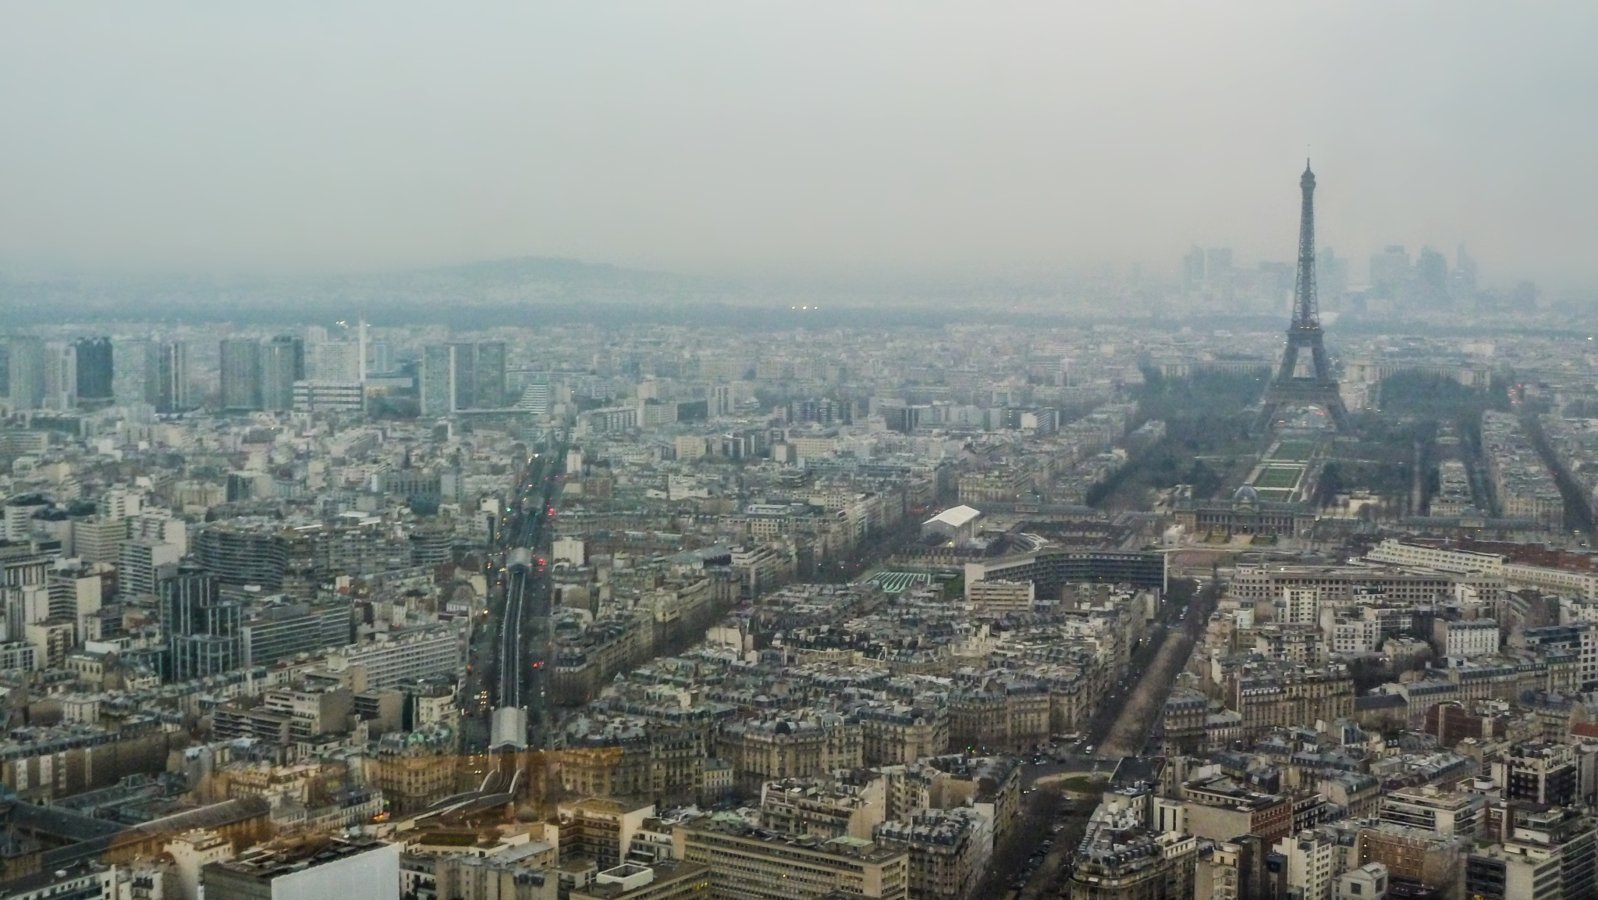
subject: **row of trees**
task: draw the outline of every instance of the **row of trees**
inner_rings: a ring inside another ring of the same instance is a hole
[[[1203,372],[1180,378],[1166,378],[1156,369],[1144,368],[1144,384],[1137,395],[1138,411],[1134,425],[1157,419],[1166,423],[1166,436],[1089,491],[1086,500],[1091,506],[1118,505],[1138,506],[1149,491],[1167,489],[1177,484],[1192,484],[1195,497],[1212,497],[1224,487],[1231,466],[1218,467],[1202,457],[1224,457],[1237,453],[1251,453],[1257,444],[1248,432],[1252,422],[1248,410],[1257,401],[1266,383],[1262,374]]]

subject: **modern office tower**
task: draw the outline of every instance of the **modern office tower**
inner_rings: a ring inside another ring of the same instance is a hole
[[[147,403],[146,382],[148,372],[146,363],[149,353],[150,340],[141,338],[117,340],[116,351],[121,362],[113,368],[113,400],[119,405]]]
[[[347,383],[330,383],[310,381],[296,382],[293,388],[293,409],[303,411],[327,411],[332,410],[357,411],[363,408],[365,396],[363,384],[357,382]]]
[[[231,585],[259,585],[272,592],[281,588],[289,562],[289,549],[284,535],[273,527],[229,522],[209,523],[200,531],[195,542],[195,553],[201,566],[218,576],[222,582]]]
[[[485,409],[495,409],[503,407],[506,402],[506,382],[507,354],[505,341],[488,341],[477,344],[475,383],[474,408]]]
[[[3,616],[3,638],[8,642],[28,640],[28,626],[47,620],[49,613],[49,590],[46,584],[0,588],[0,612]],[[41,658],[46,654],[38,652],[35,658]]]
[[[1339,303],[1348,292],[1348,261],[1336,255],[1331,247],[1322,247],[1317,249],[1317,289],[1321,298],[1329,298],[1335,303]]]
[[[73,519],[71,527],[71,555],[88,562],[118,563],[121,547],[127,536],[127,524],[122,518],[106,516]]]
[[[722,384],[712,386],[709,390],[709,414],[713,417],[730,415],[734,408],[733,388],[729,385]]]
[[[549,382],[547,375],[536,375],[524,387],[520,399],[515,405],[516,409],[530,413],[538,417],[548,416],[553,406],[553,387]]]
[[[42,339],[27,334],[8,338],[8,398],[12,409],[36,409],[43,405],[45,391],[44,373],[45,363],[45,345]]]
[[[456,342],[449,345],[454,353],[454,410],[462,410],[474,408],[477,395],[477,355],[478,345],[470,342]]]
[[[188,380],[187,347],[183,342],[156,341],[149,344],[146,356],[145,398],[160,413],[172,413],[184,411],[190,408]]]
[[[340,341],[319,343],[308,347],[306,380],[323,383],[358,384],[363,380],[361,358],[362,346],[357,342]]]
[[[369,355],[367,363],[368,373],[391,373],[397,370],[392,345],[386,340],[374,340],[369,343],[368,348]]]
[[[1432,247],[1424,247],[1417,258],[1414,270],[1414,299],[1423,305],[1445,305],[1451,302],[1450,291],[1450,275],[1446,258]]]
[[[177,563],[182,557],[181,549],[177,544],[150,538],[124,540],[118,549],[118,591],[124,598],[156,594],[158,573],[161,566]]]
[[[112,400],[114,372],[112,343],[109,337],[81,338],[73,344],[76,350],[77,397],[81,404],[101,404]]]
[[[506,387],[506,344],[501,341],[455,342],[449,345],[454,351],[454,385],[455,409],[495,409],[504,406]]]
[[[312,344],[307,348],[308,354],[306,378],[293,384],[292,408],[305,411],[335,410],[358,411],[364,406],[364,341],[359,340]]]
[[[1233,256],[1231,248],[1227,247],[1209,248],[1206,252],[1206,270],[1223,272],[1232,268]]]
[[[1205,264],[1205,285],[1208,290],[1218,293],[1224,293],[1231,285],[1233,270],[1233,256],[1231,248],[1210,248],[1206,251]]]
[[[170,681],[184,681],[235,670],[240,667],[243,655],[240,630],[241,608],[237,600],[221,598],[219,581],[196,564],[186,563],[161,568],[158,580],[159,609],[163,634],[167,643],[166,673]]]
[[[1388,245],[1380,252],[1370,258],[1369,282],[1373,289],[1384,296],[1391,296],[1407,287],[1413,275],[1411,263],[1407,250],[1401,245]]]
[[[899,400],[888,400],[879,405],[879,411],[884,418],[888,430],[910,433],[914,431],[930,419],[931,407],[926,404],[914,404]]]
[[[1185,294],[1194,294],[1200,291],[1204,286],[1205,266],[1205,254],[1201,248],[1194,246],[1183,258],[1182,270],[1183,274],[1183,289]]]
[[[47,409],[63,411],[75,409],[77,405],[77,361],[75,345],[51,343],[45,347],[45,364],[43,373],[44,393],[42,405]]]
[[[448,416],[456,410],[456,346],[447,344],[424,346],[419,375],[419,401],[420,413],[425,416]]]
[[[226,410],[254,410],[262,407],[262,356],[260,343],[254,339],[244,338],[224,339],[220,345],[220,406]]]
[[[475,400],[478,393],[478,345],[461,341],[448,346],[454,351],[455,369],[455,409],[471,409],[471,401]]]
[[[791,401],[790,406],[792,418],[799,422],[814,422],[822,424],[831,424],[842,419],[842,406],[830,398],[808,398],[800,400]]]
[[[277,335],[261,346],[260,371],[261,409],[273,411],[283,411],[291,409],[293,405],[295,383],[305,379],[305,347],[302,339],[291,335]]]
[[[175,546],[178,550],[180,557],[188,554],[189,540],[187,524],[183,519],[174,517],[170,511],[159,509],[149,509],[132,513],[125,519],[126,531],[125,538],[129,540],[147,539],[159,541]]]

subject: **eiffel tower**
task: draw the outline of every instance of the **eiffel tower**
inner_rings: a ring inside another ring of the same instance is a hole
[[[1281,408],[1292,406],[1318,406],[1328,414],[1339,431],[1349,432],[1351,428],[1347,411],[1343,403],[1324,347],[1323,332],[1319,321],[1315,273],[1316,260],[1315,253],[1313,199],[1315,178],[1306,159],[1306,168],[1301,178],[1302,202],[1294,308],[1292,320],[1287,331],[1287,343],[1279,369],[1266,390],[1255,429],[1261,433],[1268,432]],[[1302,350],[1310,351],[1311,365],[1308,375],[1299,376],[1299,357]]]

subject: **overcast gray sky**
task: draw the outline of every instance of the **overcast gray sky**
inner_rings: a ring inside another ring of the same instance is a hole
[[[1490,282],[1530,276],[1552,286],[1598,285],[1598,60],[1590,54],[1598,7],[1589,2],[894,2],[515,2],[29,3],[0,5],[0,266],[259,270],[354,269],[555,254],[692,272],[868,270],[974,274],[1044,273],[1133,260],[1169,272],[1191,242],[1233,245],[1241,262],[1293,256],[1298,173],[1308,144],[1317,164],[1321,240],[1358,260],[1383,243],[1469,245]]]

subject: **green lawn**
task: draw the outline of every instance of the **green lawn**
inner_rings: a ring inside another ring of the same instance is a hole
[[[1316,448],[1315,442],[1298,440],[1284,440],[1279,445],[1271,458],[1275,460],[1292,461],[1308,461]]]
[[[1303,466],[1268,466],[1263,469],[1253,483],[1256,488],[1263,489],[1283,489],[1290,490],[1297,485],[1303,474]]]

